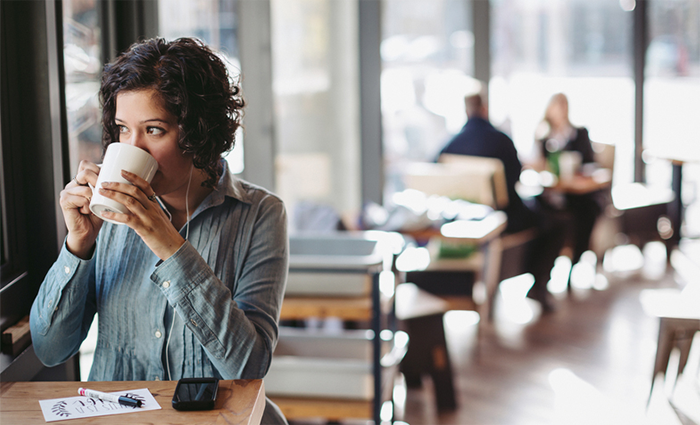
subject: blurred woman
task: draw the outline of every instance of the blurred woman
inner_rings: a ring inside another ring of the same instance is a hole
[[[581,164],[593,163],[595,161],[593,148],[586,128],[573,126],[569,119],[569,106],[567,97],[562,93],[557,93],[551,98],[544,115],[544,120],[548,128],[546,135],[538,141],[539,146],[542,157],[552,170],[558,173],[558,158],[562,152],[577,152],[580,156]],[[590,193],[581,195],[565,194],[563,204],[552,205],[556,208],[563,209],[571,216],[572,226],[572,232],[570,236],[572,248],[572,264],[576,264],[584,252],[589,249],[590,241],[594,225],[598,216],[602,210],[599,203],[597,193]],[[550,206],[555,203],[550,202]]]

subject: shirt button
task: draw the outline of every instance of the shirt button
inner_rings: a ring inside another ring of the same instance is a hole
[[[197,325],[197,323],[193,320],[195,319],[191,319],[191,321],[192,325],[196,327]]]
[[[165,281],[162,286],[166,289],[169,288],[170,284],[170,281]]]
[[[68,274],[70,273],[70,268],[67,266],[65,266],[64,269],[65,273]]]
[[[160,338],[162,335],[163,334],[159,331],[156,331],[155,334],[156,338]]]

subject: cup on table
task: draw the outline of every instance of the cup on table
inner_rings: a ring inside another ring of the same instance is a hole
[[[562,151],[559,155],[558,161],[559,163],[559,178],[564,181],[573,179],[573,178],[578,172],[581,167],[582,159],[580,152],[572,151]]]
[[[147,152],[137,147],[128,144],[120,143],[112,143],[107,148],[95,188],[93,188],[93,195],[90,205],[90,210],[97,216],[104,220],[117,224],[123,224],[100,216],[103,211],[120,213],[125,214],[129,210],[122,204],[104,196],[100,195],[98,189],[102,187],[102,182],[118,182],[131,184],[121,176],[122,169],[134,173],[150,183],[156,173],[158,166],[157,161]]]

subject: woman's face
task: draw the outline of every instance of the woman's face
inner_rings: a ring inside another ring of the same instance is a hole
[[[565,126],[569,124],[568,115],[568,105],[566,101],[560,98],[554,98],[551,102],[548,108],[547,115],[548,120],[553,127],[557,128]]]
[[[129,144],[140,148],[146,151],[155,158],[158,163],[158,169],[151,183],[153,190],[160,196],[167,195],[186,188],[192,164],[192,156],[183,154],[178,146],[179,134],[179,128],[176,116],[168,112],[163,106],[162,101],[154,89],[123,92],[117,95],[116,106],[115,122],[119,130],[119,142]]]

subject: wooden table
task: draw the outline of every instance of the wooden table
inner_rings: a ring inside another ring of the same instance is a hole
[[[465,258],[443,259],[437,258],[438,253],[430,249],[430,263],[424,268],[419,268],[400,271],[454,271],[475,272],[477,276],[476,280],[483,284],[485,299],[476,304],[473,299],[465,299],[459,296],[443,296],[442,298],[449,303],[451,309],[463,309],[476,310],[484,318],[491,318],[493,298],[499,282],[498,282],[502,250],[500,236],[507,226],[507,215],[501,211],[494,211],[481,220],[459,220],[441,225],[441,229],[432,229],[422,232],[415,236],[446,242],[472,244],[479,246],[481,252]],[[483,319],[480,323],[480,328],[487,321]]]
[[[78,388],[82,386],[105,392],[144,388],[148,388],[162,409],[157,410],[69,420],[59,422],[72,425],[85,424],[195,424],[217,424],[256,425],[260,424],[266,401],[263,380],[220,380],[215,409],[207,411],[185,412],[174,410],[171,403],[177,381],[131,381],[91,382],[87,383],[74,381],[50,382],[0,382],[0,421],[3,425],[18,424],[46,424],[44,417],[38,400],[73,397],[77,395]]]
[[[419,241],[426,241],[433,238],[439,238],[457,240],[467,243],[473,243],[479,245],[485,244],[498,236],[505,230],[507,223],[507,218],[504,212],[495,211],[490,213],[481,220],[458,220],[448,223],[442,224],[440,228],[431,228],[412,231],[401,231],[402,234],[410,236]]]

